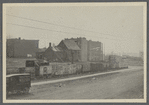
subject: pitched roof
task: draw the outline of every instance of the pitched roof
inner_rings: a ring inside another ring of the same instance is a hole
[[[51,48],[53,49],[51,50],[56,51],[61,51],[61,49],[59,47],[55,46]]]
[[[63,40],[64,43],[69,50],[80,50],[80,49],[76,43],[72,40]]]

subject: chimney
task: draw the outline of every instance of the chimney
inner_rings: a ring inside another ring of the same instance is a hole
[[[49,43],[49,47],[51,47],[51,43]]]

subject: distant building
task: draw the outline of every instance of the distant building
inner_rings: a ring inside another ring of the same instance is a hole
[[[143,52],[139,52],[139,57],[143,60],[144,59],[143,56],[144,56]]]
[[[126,57],[124,57],[117,55],[109,55],[108,59],[109,57],[109,67],[112,68],[117,68],[128,67],[128,62]]]
[[[76,38],[66,39],[62,40],[57,46],[51,46],[51,43],[50,43],[48,48],[44,51],[40,51],[35,54],[37,54],[37,58],[40,59],[46,59],[51,62],[55,61],[57,62],[61,61],[59,62],[74,62],[72,61],[76,62],[80,61],[84,62],[89,61],[97,62],[95,61],[103,61],[103,44],[100,42],[96,41],[86,40],[86,38],[83,38],[79,37],[81,38]]]
[[[96,41],[86,40],[87,39],[83,37],[83,39],[81,36],[80,38],[76,38],[66,39],[64,40],[72,40],[77,44],[80,49],[78,56],[79,57],[81,61],[102,61],[103,59],[103,44],[100,42]]]
[[[68,62],[75,61],[79,61],[78,52],[80,49],[74,41],[68,40],[63,40],[57,45],[59,46],[51,46],[51,43],[49,43],[49,46],[46,50],[42,52],[43,51],[40,51],[36,53],[37,59],[44,59],[50,62]]]
[[[93,41],[89,40],[88,43],[88,60],[91,61],[102,61],[103,59],[103,44],[102,43],[97,41]]]
[[[37,50],[38,52],[38,48],[39,40],[23,40],[25,39],[21,40],[21,38],[17,38],[19,39],[7,39],[6,46],[7,57],[35,57],[36,55]]]

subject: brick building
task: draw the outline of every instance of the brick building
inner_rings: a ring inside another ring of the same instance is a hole
[[[72,61],[76,62],[80,61],[84,62],[89,61],[94,62],[99,61],[97,62],[102,61],[103,61],[103,49],[102,45],[103,46],[101,42],[96,41],[86,40],[86,38],[83,38],[79,37],[81,38],[76,38],[66,39],[62,40],[57,46],[53,46],[53,48],[50,43],[49,46],[44,52],[37,52],[36,55],[37,53],[37,58],[42,59],[47,59],[49,61],[54,62],[52,61],[68,62]]]
[[[103,44],[102,43],[97,41],[93,41],[89,40],[88,43],[88,61],[102,61],[103,59]]]
[[[25,39],[21,40],[21,38],[17,38],[19,39],[7,39],[6,45],[6,49],[7,57],[35,57],[36,55],[37,50],[38,52],[38,48],[39,40],[23,40]]]
[[[74,41],[70,40],[63,40],[56,46],[51,46],[51,43],[49,43],[49,47],[43,52],[40,52],[40,51],[36,53],[37,60],[38,59],[44,59],[50,62],[68,62],[79,61],[78,52],[80,49]]]
[[[83,39],[81,36],[80,38],[76,38],[66,39],[64,40],[72,40],[77,44],[80,49],[79,54],[78,55],[81,61],[102,61],[103,59],[103,44],[100,42],[96,41],[86,40],[87,39],[83,37]]]

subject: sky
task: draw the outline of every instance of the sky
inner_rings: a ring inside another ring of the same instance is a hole
[[[108,54],[112,52],[117,53],[138,53],[143,50],[143,6],[89,6],[91,5],[85,6],[53,6],[49,5],[43,6],[19,6],[9,5],[6,9],[6,13],[4,13],[6,20],[6,32],[7,38],[16,38],[21,37],[21,39],[39,40],[39,48],[48,47],[50,41],[52,44],[59,45],[60,41],[66,38],[70,38],[85,37],[87,40],[98,41],[102,42],[104,47],[104,52]]]

